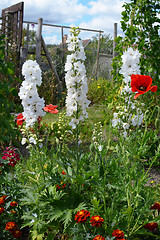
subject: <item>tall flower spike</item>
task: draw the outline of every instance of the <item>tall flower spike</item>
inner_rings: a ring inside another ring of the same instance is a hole
[[[41,70],[39,66],[36,61],[28,60],[23,64],[22,71],[23,76],[24,74],[25,81],[22,82],[22,86],[20,87],[19,96],[22,101],[23,109],[24,107],[23,117],[25,120],[26,124],[26,128],[28,128],[30,126],[32,127],[37,120],[39,116],[44,116],[45,114],[44,110],[43,112],[44,104],[44,99],[39,97],[37,90],[37,85],[41,85],[42,80],[41,75]]]
[[[65,78],[67,90],[66,105],[67,111],[67,116],[69,116],[73,117],[69,125],[71,125],[73,130],[79,123],[79,122],[85,120],[83,119],[88,117],[86,110],[91,102],[87,99],[86,95],[88,91],[86,72],[86,70],[84,64],[85,57],[84,48],[82,42],[78,37],[78,35],[80,31],[78,28],[74,28],[71,30],[72,36],[68,37],[67,41],[68,45],[68,50],[73,52],[72,53],[72,54],[67,56],[67,61],[65,65],[65,69],[66,73]]]

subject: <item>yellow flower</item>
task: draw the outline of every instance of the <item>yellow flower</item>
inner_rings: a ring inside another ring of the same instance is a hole
[[[151,184],[155,183],[153,182],[155,181],[151,181]]]
[[[100,86],[97,87],[100,88]]]
[[[45,164],[44,167],[46,169],[47,169],[47,165],[49,164]]]

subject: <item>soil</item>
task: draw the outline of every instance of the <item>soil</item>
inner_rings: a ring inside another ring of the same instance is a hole
[[[151,167],[150,171],[149,169],[149,174],[148,175],[149,179],[147,183],[148,186],[150,186],[154,187],[158,184],[160,184],[160,168],[155,167]],[[147,171],[148,169],[149,168],[144,169]]]

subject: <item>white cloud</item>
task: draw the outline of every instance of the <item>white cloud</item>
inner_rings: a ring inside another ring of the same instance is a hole
[[[92,1],[88,3],[91,7],[92,8],[90,8],[88,13],[92,15],[102,14],[103,15],[114,16],[112,17],[117,18],[120,14],[122,10],[122,6],[124,2],[124,0],[123,1],[117,0],[100,0],[96,1]]]
[[[121,36],[122,32],[120,30],[120,25],[122,6],[125,0],[93,0],[89,1],[73,0],[56,0],[58,1],[50,0],[43,1],[39,0],[24,0],[24,20],[33,22],[37,22],[39,17],[43,18],[43,22],[46,23],[69,26],[76,26],[78,25],[83,28],[91,29],[104,30],[106,34],[113,34],[113,27],[115,22],[119,23],[118,24],[118,31]],[[43,34],[48,37],[48,41],[51,35],[60,34],[56,39],[61,39],[61,32],[60,28],[56,28],[50,27],[47,28],[43,26]],[[8,7],[19,2],[19,0],[0,0],[0,12],[4,8]],[[93,32],[86,32],[86,36],[94,36],[97,34]],[[66,34],[65,29],[63,34]]]
[[[57,35],[55,35],[48,37],[44,37],[44,40],[46,44],[60,44],[61,42],[62,41],[58,39]]]

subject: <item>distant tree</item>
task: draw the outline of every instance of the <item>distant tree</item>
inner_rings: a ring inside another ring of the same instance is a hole
[[[29,30],[29,45],[37,44],[36,43],[36,32],[33,28],[32,30]],[[25,28],[23,28],[22,33],[22,45],[25,46],[27,37],[27,29]]]
[[[96,61],[97,55],[98,42],[99,36],[97,35],[93,37],[90,43],[86,46],[85,51],[86,57],[85,64],[87,72],[87,75],[91,75],[89,74],[93,71],[93,67]],[[100,47],[99,52],[102,53],[112,55],[113,53],[113,40],[110,35],[103,35],[102,33],[100,40]]]

